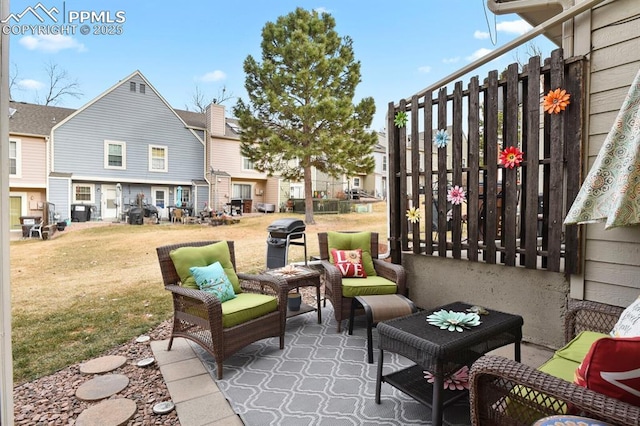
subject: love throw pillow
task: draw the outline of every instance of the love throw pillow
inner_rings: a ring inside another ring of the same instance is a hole
[[[624,338],[616,338],[604,337],[595,341],[575,373],[575,383],[594,391],[640,407],[640,355],[640,337]]]
[[[358,278],[366,278],[367,276],[362,261],[362,249],[348,250],[340,250],[332,249],[331,253],[334,261],[334,265],[339,269],[343,277]]]
[[[219,261],[205,267],[191,267],[190,271],[194,278],[200,290],[211,293],[215,296],[222,302],[232,299],[236,297],[233,287],[223,268]]]
[[[640,336],[640,297],[639,297],[624,310],[610,334],[614,337],[635,337]]]

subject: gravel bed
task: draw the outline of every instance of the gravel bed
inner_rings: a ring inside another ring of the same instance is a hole
[[[14,425],[46,426],[59,425],[74,425],[79,414],[87,408],[98,403],[82,401],[75,397],[75,391],[81,384],[97,376],[92,374],[82,374],[79,370],[80,364],[76,364],[50,375],[14,387]],[[180,425],[175,409],[164,416],[153,414],[153,406],[159,402],[170,401],[171,398],[159,368],[155,363],[148,367],[137,367],[136,362],[153,356],[149,342],[137,343],[134,338],[129,342],[107,352],[103,355],[121,355],[128,359],[127,363],[112,372],[125,375],[130,379],[126,389],[109,398],[127,398],[135,401],[137,408],[136,414],[127,424],[128,426],[153,425]],[[171,322],[166,321],[146,334],[153,340],[164,340],[170,336]]]

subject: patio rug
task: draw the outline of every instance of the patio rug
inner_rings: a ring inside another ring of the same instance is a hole
[[[279,425],[404,425],[431,424],[431,410],[385,382],[381,386],[381,404],[375,404],[375,386],[377,370],[377,333],[374,328],[374,364],[367,364],[366,325],[364,318],[356,320],[353,336],[349,336],[345,330],[338,334],[332,308],[328,306],[322,309],[323,324],[318,324],[315,312],[288,318],[285,339],[285,350],[278,350],[278,339],[267,339],[251,344],[226,361],[224,365],[224,379],[215,382],[246,426]],[[469,405],[465,397],[445,409],[445,424],[453,425],[469,424]],[[411,361],[390,352],[385,352],[384,374],[412,365]],[[194,344],[196,352],[214,379],[216,367],[213,358]]]

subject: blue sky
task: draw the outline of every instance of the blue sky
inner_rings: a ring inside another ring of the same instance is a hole
[[[40,11],[58,9],[57,24],[46,16],[42,24],[30,13],[24,15],[18,24],[60,25],[63,18],[67,20],[66,25],[76,25],[74,35],[36,36],[28,29],[10,39],[11,74],[16,75],[13,99],[33,103],[38,95],[41,99],[48,80],[45,69],[51,62],[66,71],[72,80],[77,80],[83,93],[81,98],[66,97],[56,105],[77,109],[136,70],[140,70],[161,95],[176,109],[194,109],[192,99],[197,87],[209,99],[217,96],[223,86],[235,97],[247,98],[244,82],[243,62],[249,54],[260,61],[261,30],[266,22],[275,20],[299,7],[326,11],[335,17],[338,35],[352,37],[356,59],[361,62],[362,81],[358,87],[355,101],[366,96],[375,97],[376,113],[371,127],[376,130],[384,130],[387,104],[408,97],[468,64],[477,58],[519,36],[530,27],[516,15],[495,16],[485,8],[485,0],[406,0],[399,2],[372,0],[291,0],[253,1],[186,0],[182,2],[99,0],[42,0]],[[490,70],[501,70],[517,59],[515,54],[509,53],[472,73],[483,77]],[[82,11],[90,16],[85,21],[91,32],[103,28],[122,33],[108,35],[80,34],[79,16]],[[19,14],[38,5],[38,1],[11,0],[10,12]],[[555,46],[541,35],[533,41],[546,58]],[[123,21],[101,27],[96,21],[97,14],[105,21]],[[516,55],[522,60],[528,58],[524,47]],[[229,115],[236,98],[225,102]]]

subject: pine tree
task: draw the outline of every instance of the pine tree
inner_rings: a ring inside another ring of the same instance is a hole
[[[241,127],[241,153],[253,162],[254,168],[270,175],[277,174],[292,181],[304,181],[305,195],[305,223],[314,224],[312,197],[312,168],[335,177],[372,172],[374,165],[372,151],[377,141],[377,134],[368,130],[376,108],[372,97],[363,98],[357,105],[353,103],[356,86],[361,81],[360,62],[355,60],[352,40],[348,37],[341,38],[335,30],[335,19],[329,14],[297,8],[294,12],[266,24],[262,31],[262,62],[257,61],[249,54],[244,63],[245,85],[249,98],[248,104],[240,98],[233,111]]]

